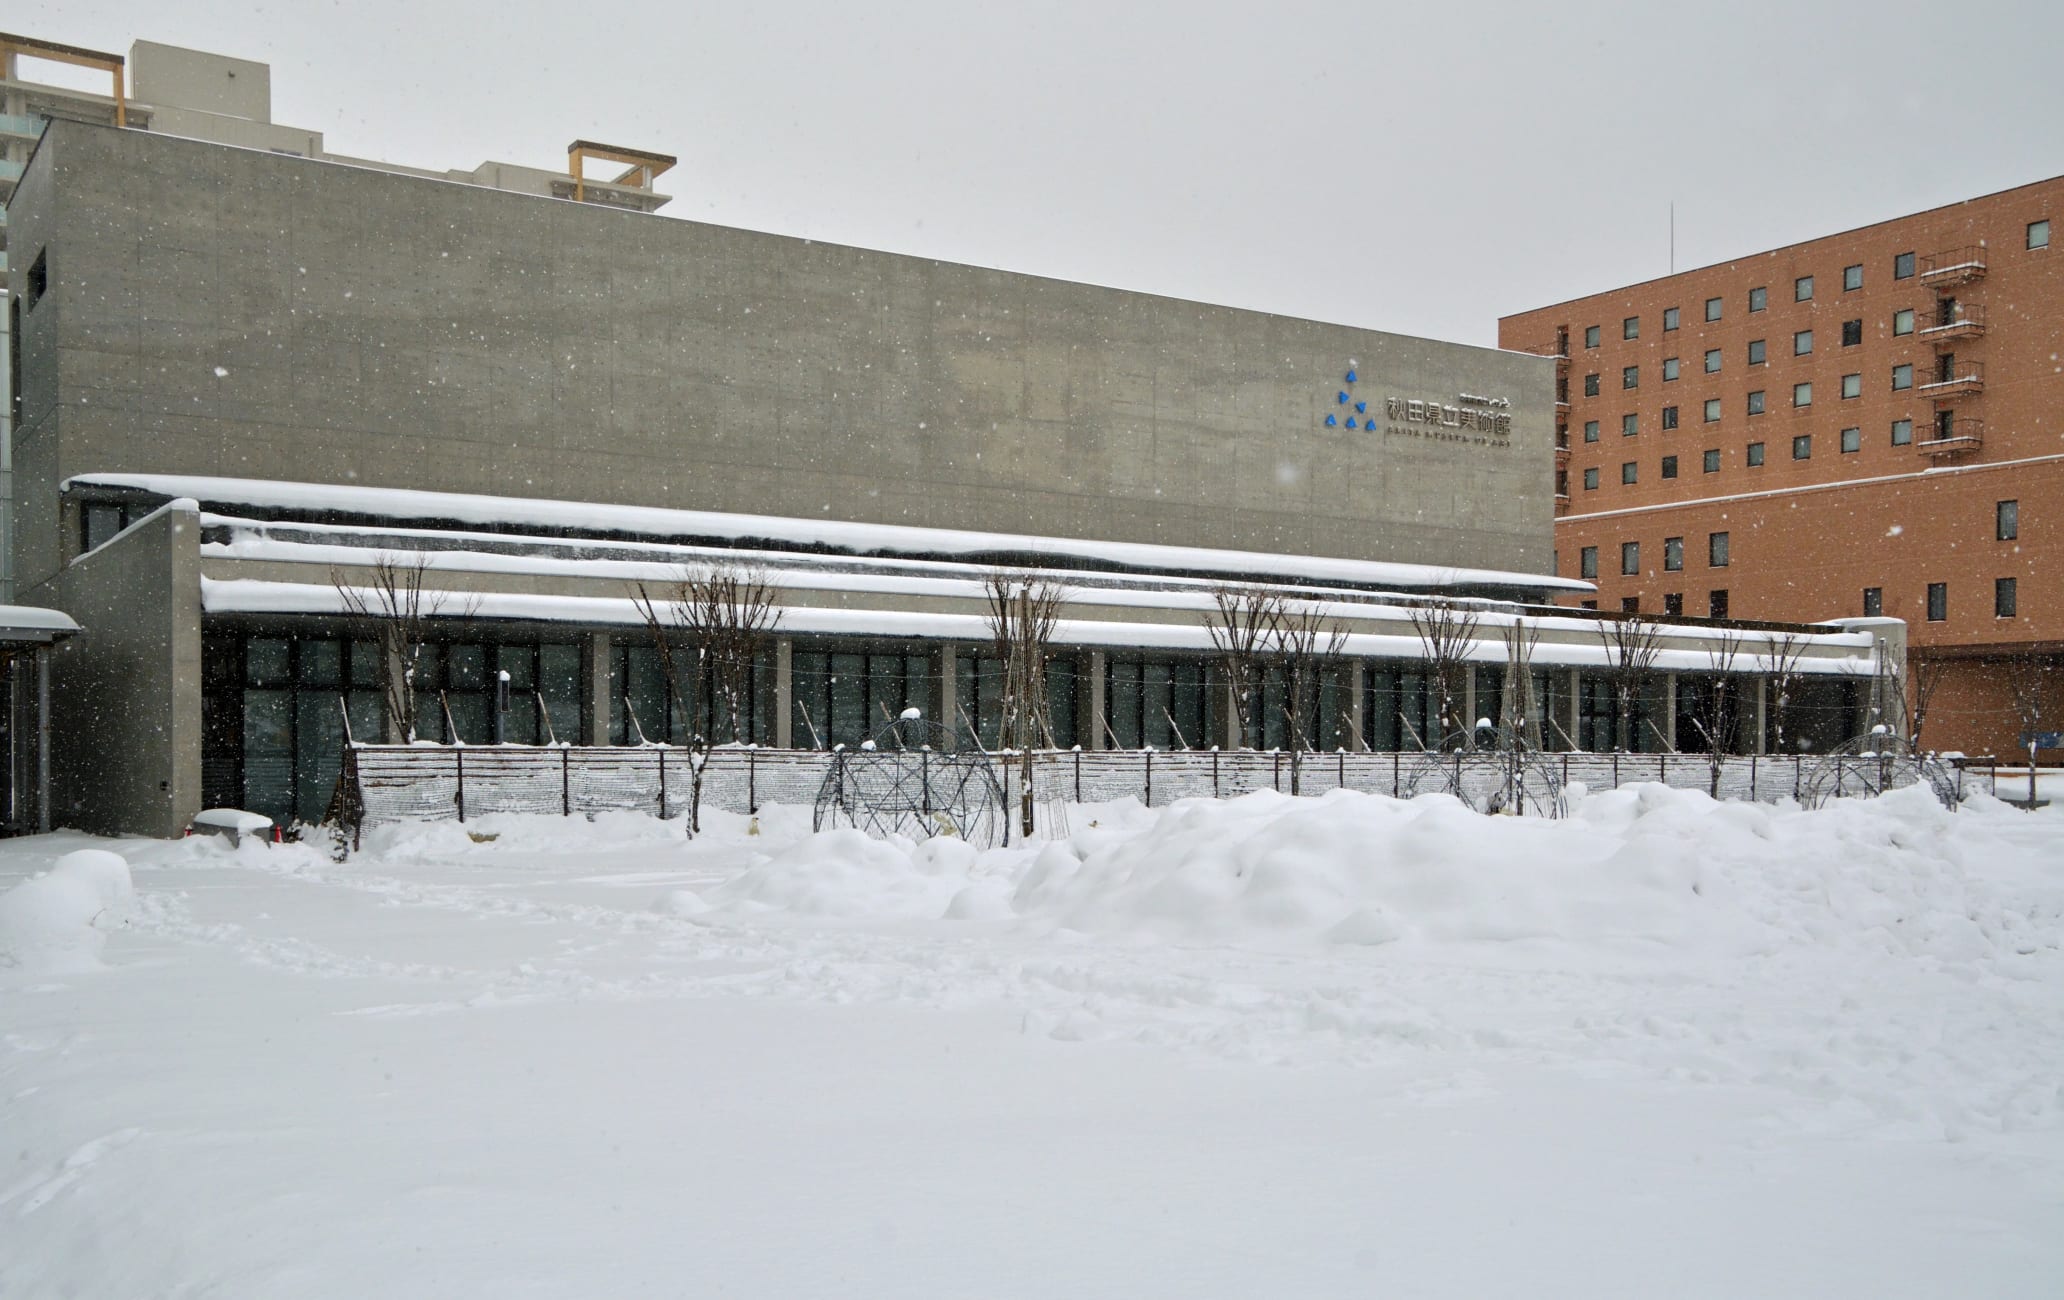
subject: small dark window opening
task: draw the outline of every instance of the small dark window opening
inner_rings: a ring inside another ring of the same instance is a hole
[[[1868,587],[1863,590],[1862,609],[1863,615],[1867,617],[1879,617],[1883,615],[1882,587]]]
[[[26,309],[33,310],[48,290],[47,250],[39,252],[26,274],[24,284],[24,294]]]

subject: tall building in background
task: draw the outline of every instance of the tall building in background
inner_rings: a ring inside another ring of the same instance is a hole
[[[568,167],[561,172],[490,161],[469,170],[424,170],[326,152],[322,132],[276,123],[271,117],[270,67],[262,63],[146,41],[134,42],[128,57],[0,31],[0,297],[4,297],[13,274],[41,275],[40,267],[11,265],[6,208],[33,148],[52,118],[112,125],[434,179],[646,212],[655,211],[670,200],[652,186],[677,160],[666,155],[579,140],[570,145]],[[12,432],[19,414],[11,400],[0,411],[0,540],[12,533]],[[17,362],[16,323],[12,313],[0,320],[0,391],[15,392],[10,376]],[[11,548],[0,543],[0,604],[12,598],[14,582]],[[585,175],[590,162],[612,169],[602,179]],[[62,75],[65,85],[46,79]]]
[[[2064,200],[2062,177],[1500,319],[1500,345],[1557,357],[1557,572],[1597,582],[1600,607],[1742,619],[1804,620],[1889,615],[1910,624],[1910,667],[1919,685],[1937,677],[1922,739],[1936,747],[2012,754],[2028,726],[2030,691],[2041,693],[2049,731],[2064,700],[2064,260],[2052,237]]]

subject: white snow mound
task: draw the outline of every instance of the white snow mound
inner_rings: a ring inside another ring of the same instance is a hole
[[[64,972],[97,969],[105,936],[102,928],[118,919],[134,894],[127,862],[120,855],[105,850],[87,849],[64,854],[49,871],[26,880],[0,896],[0,964],[36,971]]]

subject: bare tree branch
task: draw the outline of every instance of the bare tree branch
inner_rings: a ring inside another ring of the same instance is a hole
[[[369,583],[353,583],[340,569],[331,569],[331,581],[358,636],[375,641],[382,647],[384,697],[387,716],[396,734],[407,744],[418,740],[416,687],[422,654],[432,621],[440,617],[469,618],[477,611],[480,597],[425,590],[424,583],[430,556],[377,553],[372,559]]]
[[[1787,753],[1786,734],[1794,693],[1802,681],[1801,662],[1809,641],[1800,634],[1786,632],[1770,635],[1764,656],[1765,668],[1773,693],[1771,712],[1775,752]]]
[[[1421,642],[1429,668],[1434,676],[1439,702],[1438,736],[1419,738],[1424,747],[1441,750],[1451,744],[1468,747],[1475,720],[1461,717],[1466,701],[1467,673],[1472,670],[1469,654],[1474,645],[1481,616],[1472,608],[1463,607],[1446,598],[1433,598],[1410,609],[1408,617]]]
[[[1003,713],[999,738],[1000,749],[1017,750],[1021,766],[1020,795],[1021,833],[1034,834],[1033,750],[1053,743],[1045,682],[1050,643],[1067,597],[1066,589],[1053,580],[1031,575],[994,572],[985,580],[986,615],[996,655],[1004,669]]]
[[[1503,724],[1524,748],[1538,750],[1543,748],[1538,705],[1534,695],[1533,661],[1540,636],[1538,627],[1515,618],[1500,631],[1506,650],[1507,674],[1513,685],[1506,691]]]
[[[1654,664],[1661,651],[1661,626],[1641,619],[1637,613],[1629,611],[1616,614],[1601,621],[1595,629],[1606,652],[1608,675],[1614,686],[1617,709],[1616,728],[1616,748],[1631,749],[1636,736],[1637,714],[1636,704],[1641,692],[1650,683]]]
[[[1348,637],[1345,628],[1330,624],[1318,606],[1305,605],[1290,607],[1286,602],[1268,635],[1269,654],[1282,665],[1287,694],[1288,738],[1293,753],[1319,748],[1311,731],[1315,727],[1319,690],[1324,674],[1339,664]]]
[[[1207,629],[1233,704],[1240,745],[1245,748],[1256,723],[1261,670],[1275,629],[1283,614],[1285,602],[1280,594],[1260,587],[1220,584],[1211,589],[1215,615]]]

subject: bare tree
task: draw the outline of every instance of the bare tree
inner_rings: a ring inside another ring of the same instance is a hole
[[[1808,643],[1804,636],[1790,632],[1773,634],[1768,639],[1765,655],[1765,666],[1772,691],[1771,716],[1775,752],[1785,754],[1787,726],[1795,693],[1802,682],[1801,662]]]
[[[1654,665],[1661,651],[1661,626],[1640,618],[1637,612],[1624,611],[1603,620],[1595,627],[1606,654],[1608,676],[1614,687],[1616,706],[1616,740],[1618,749],[1631,749],[1637,738],[1638,716],[1637,704],[1652,678]]]
[[[2048,707],[2055,669],[2042,654],[2031,650],[2016,655],[2008,662],[2008,687],[2021,734],[2018,738],[2028,749],[2029,775],[2028,797],[2031,809],[2035,805],[2037,786],[2035,763],[2037,745],[2030,738],[2044,730],[2044,719],[2055,715]]]
[[[1005,672],[999,747],[1018,752],[1020,767],[1020,810],[1021,834],[1034,834],[1033,750],[1052,741],[1046,686],[1048,649],[1067,596],[1066,588],[1051,579],[997,572],[986,579],[987,619],[997,657]]]
[[[1473,670],[1470,657],[1480,622],[1479,612],[1444,598],[1432,598],[1411,608],[1408,617],[1423,646],[1428,666],[1433,675],[1438,699],[1440,736],[1421,739],[1431,749],[1444,748],[1452,740],[1466,747],[1473,730],[1473,720],[1461,717],[1466,701],[1467,674]]]
[[[743,743],[747,737],[751,676],[756,659],[780,619],[765,572],[753,567],[719,563],[685,568],[656,592],[642,582],[634,584],[633,601],[648,631],[667,691],[667,707],[685,719],[690,778],[688,830],[698,834],[701,793],[711,740],[709,732],[727,725],[732,743]],[[708,730],[703,727],[706,687],[715,689]]]
[[[1947,673],[1948,663],[1944,658],[1909,654],[1908,671],[1911,683],[1909,693],[1912,715],[1911,742],[1917,753],[1920,749],[1925,723],[1935,695]]]
[[[1291,608],[1286,605],[1269,638],[1273,656],[1283,669],[1287,697],[1286,706],[1289,746],[1292,752],[1291,775],[1292,795],[1301,793],[1301,755],[1317,748],[1312,730],[1316,727],[1321,683],[1340,664],[1347,639],[1346,629],[1329,622],[1319,607],[1310,605]]]
[[[1535,750],[1543,749],[1538,704],[1534,696],[1533,661],[1540,635],[1539,628],[1515,618],[1500,631],[1506,650],[1506,671],[1510,684],[1505,694],[1504,723],[1518,743],[1525,748]]]
[[[698,567],[682,575],[681,628],[703,654],[717,699],[724,717],[711,717],[712,732],[727,723],[731,743],[744,743],[749,736],[752,672],[780,618],[766,571],[763,567],[723,563]]]
[[[1718,800],[1724,761],[1737,724],[1737,697],[1740,680],[1740,659],[1745,639],[1739,631],[1725,630],[1709,643],[1706,653],[1712,679],[1710,693],[1694,723],[1704,735],[1709,753],[1709,795]]]
[[[416,686],[421,657],[432,621],[440,617],[469,617],[478,609],[478,596],[456,598],[450,593],[424,590],[424,580],[430,564],[428,554],[407,556],[379,552],[372,558],[370,582],[354,583],[340,569],[332,568],[331,579],[349,618],[359,627],[356,634],[381,645],[386,715],[393,729],[407,744],[418,739]]]
[[[1261,674],[1276,627],[1283,615],[1285,600],[1280,594],[1261,587],[1220,584],[1211,590],[1215,614],[1207,629],[1233,704],[1240,745],[1245,746],[1256,718]]]

